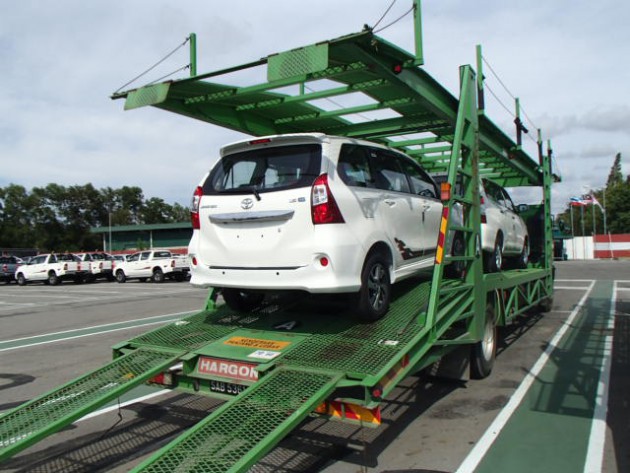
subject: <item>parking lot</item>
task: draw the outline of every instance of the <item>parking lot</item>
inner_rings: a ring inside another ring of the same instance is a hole
[[[399,386],[383,406],[383,424],[375,430],[316,419],[308,419],[255,467],[252,471],[409,472],[494,471],[582,471],[592,455],[602,455],[604,472],[630,471],[627,393],[629,384],[628,328],[630,324],[630,275],[628,262],[562,262],[557,264],[556,293],[552,312],[522,319],[504,330],[493,374],[485,380],[464,382],[440,380],[423,375],[410,377]],[[193,288],[187,283],[166,282],[158,284],[135,282],[123,284],[101,282],[81,285],[66,283],[53,287],[41,284],[0,286],[0,413],[110,361],[112,345],[170,321],[176,320],[203,307],[207,291]],[[80,472],[127,471],[221,404],[206,398],[142,387],[112,406],[79,421],[0,465],[2,471]],[[612,356],[596,356],[591,352],[573,356],[573,350],[594,348],[570,331],[582,324],[583,332],[608,329],[588,320],[587,315],[615,320]],[[591,418],[604,415],[597,407],[608,399],[609,407],[607,428],[591,437]],[[598,392],[602,361],[610,364],[609,390]],[[575,459],[557,458],[565,443],[576,450]],[[614,288],[605,308],[596,288]],[[536,437],[555,436],[546,450],[535,446]],[[510,401],[520,396],[523,401],[514,407]],[[535,385],[549,377],[543,388]]]

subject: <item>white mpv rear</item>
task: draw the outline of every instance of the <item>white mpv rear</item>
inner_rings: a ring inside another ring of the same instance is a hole
[[[189,247],[191,266],[191,283],[197,286],[222,288],[225,302],[236,310],[249,310],[260,303],[266,291],[301,290],[311,293],[355,293],[358,315],[365,320],[374,320],[383,316],[388,308],[392,283],[433,266],[442,209],[437,186],[430,176],[414,161],[405,155],[374,143],[320,134],[296,134],[266,137],[228,145],[221,150],[221,158],[196,189],[192,204],[193,234]]]

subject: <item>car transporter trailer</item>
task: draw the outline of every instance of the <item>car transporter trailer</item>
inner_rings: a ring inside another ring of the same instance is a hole
[[[354,321],[351,309],[335,314],[276,303],[273,299],[250,313],[238,313],[217,302],[217,290],[210,291],[205,308],[195,314],[114,346],[114,361],[0,416],[0,462],[145,382],[220,398],[226,401],[206,417],[133,470],[160,473],[246,471],[310,414],[372,426],[380,424],[379,406],[402,379],[453,355],[465,353],[472,377],[486,377],[491,371],[496,349],[496,328],[531,310],[550,310],[553,293],[553,246],[550,207],[552,175],[550,149],[545,155],[538,130],[538,162],[529,157],[520,146],[522,127],[518,118],[516,143],[508,137],[484,115],[482,60],[478,49],[477,75],[471,66],[461,66],[459,100],[423,71],[419,0],[416,0],[416,54],[411,54],[376,36],[372,30],[269,56],[253,63],[197,76],[193,41],[191,45],[191,77],[152,85],[116,94],[113,98],[126,98],[125,109],[150,105],[255,136],[315,131],[384,143],[417,159],[428,172],[448,175],[442,187],[443,213],[432,279],[396,284],[390,309],[384,319],[368,324]],[[542,205],[534,207],[530,221],[531,257],[528,267],[484,274],[480,241],[481,224],[479,186],[481,177],[488,177],[504,187],[531,186],[542,188]],[[239,87],[210,82],[223,74],[266,65],[268,79],[255,86]],[[311,102],[360,92],[372,100],[367,104],[325,111]],[[465,242],[464,255],[444,255],[444,236],[450,231],[461,232]],[[344,117],[379,110],[394,111],[391,118],[353,122]],[[445,264],[462,261],[466,269],[461,280],[444,277]],[[447,218],[455,204],[463,207],[464,223],[456,228]],[[311,87],[325,78],[327,87],[316,91]],[[277,90],[296,85],[296,95]]]

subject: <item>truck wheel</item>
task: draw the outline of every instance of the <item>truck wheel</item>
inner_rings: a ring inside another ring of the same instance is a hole
[[[496,272],[500,271],[503,265],[503,256],[502,251],[503,239],[501,234],[499,233],[496,238],[493,250],[489,253],[486,254],[486,259],[485,263],[486,272]]]
[[[491,373],[495,361],[497,344],[497,331],[494,307],[490,302],[486,307],[484,331],[483,330],[482,339],[471,347],[471,355],[470,374],[473,379],[482,379],[486,377]]]
[[[553,306],[553,298],[551,297],[546,297],[539,302],[538,306],[538,310],[541,312],[545,313],[551,311]]]
[[[125,283],[126,281],[126,277],[124,273],[124,271],[120,270],[118,271],[117,271],[115,276],[118,283]]]
[[[391,285],[389,271],[389,264],[386,258],[380,253],[372,253],[367,259],[364,265],[361,276],[361,288],[357,295],[357,314],[360,319],[367,322],[377,320],[383,317],[387,312],[389,307],[391,294]]]
[[[466,266],[464,261],[452,261],[445,269],[446,275],[451,278],[457,279],[461,279],[464,275]],[[464,256],[465,252],[465,242],[462,233],[457,233],[454,237],[452,244],[451,253],[452,256]]]
[[[529,256],[530,250],[528,238],[525,238],[525,239],[521,254],[519,256],[517,263],[519,268],[523,269],[527,268],[529,261]]]
[[[56,285],[60,282],[58,277],[54,271],[51,271],[48,275],[48,283],[51,285]]]
[[[19,273],[17,276],[17,284],[21,286],[25,286],[27,283],[27,281],[25,277],[22,273]]]
[[[260,306],[264,299],[265,295],[262,293],[250,292],[235,288],[224,288],[222,291],[222,295],[225,302],[232,310],[243,312],[249,312]]]
[[[153,273],[152,278],[153,282],[156,283],[160,283],[164,282],[165,278],[163,271],[159,268],[156,268]]]

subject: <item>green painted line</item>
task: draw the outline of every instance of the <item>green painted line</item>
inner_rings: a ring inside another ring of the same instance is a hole
[[[596,282],[590,297],[557,346],[551,353],[548,361],[536,378],[521,403],[475,470],[476,473],[506,471],[512,473],[548,472],[559,473],[583,471],[596,402],[597,390],[604,353],[610,315],[610,308],[613,283],[609,281]]]
[[[116,323],[88,327],[66,331],[44,334],[35,336],[3,341],[0,341],[0,352],[50,343],[58,342],[66,340],[90,336],[139,327],[172,322],[191,314],[191,312],[181,312],[183,313],[168,314]]]

